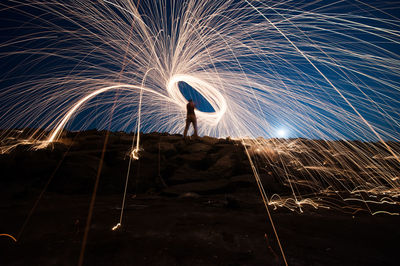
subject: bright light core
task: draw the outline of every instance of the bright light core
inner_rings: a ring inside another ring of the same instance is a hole
[[[287,131],[284,129],[278,129],[277,132],[278,137],[283,138],[285,138],[287,135]]]

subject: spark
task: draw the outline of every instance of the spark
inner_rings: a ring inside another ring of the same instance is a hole
[[[139,160],[139,149],[136,148],[132,150],[131,155],[132,159],[137,160]]]
[[[399,213],[393,213],[385,211],[377,211],[373,213],[371,214],[373,215],[382,214],[393,215],[391,216],[396,216],[400,215]]]
[[[114,231],[120,228],[121,227],[121,223],[117,223],[116,225],[112,227],[112,231]]]

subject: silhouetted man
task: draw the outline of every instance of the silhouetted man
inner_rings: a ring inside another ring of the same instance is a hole
[[[189,102],[186,107],[187,109],[187,113],[186,124],[184,132],[184,137],[186,137],[188,129],[189,129],[190,123],[193,123],[194,131],[194,136],[196,137],[198,136],[197,131],[197,121],[196,116],[194,111],[195,107],[195,105],[191,98],[189,101]]]

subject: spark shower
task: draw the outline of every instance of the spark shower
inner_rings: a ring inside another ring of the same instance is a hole
[[[48,0],[44,1],[10,1],[0,4],[1,12],[6,14],[3,19],[13,26],[1,30],[11,35],[1,43],[1,57],[9,69],[2,74],[0,122],[3,129],[1,137],[4,152],[16,145],[6,145],[18,132],[14,128],[24,128],[27,139],[17,141],[43,145],[59,140],[63,129],[83,130],[89,127],[127,131],[153,131],[183,133],[186,99],[177,85],[184,81],[205,98],[214,112],[197,111],[200,135],[238,138],[243,142],[251,160],[252,156],[265,158],[265,162],[285,157],[285,161],[310,173],[314,169],[324,173],[319,179],[312,175],[307,181],[288,174],[282,174],[282,181],[290,185],[292,196],[283,200],[278,194],[271,197],[269,204],[297,209],[304,204],[319,207],[333,205],[318,203],[319,195],[345,191],[352,194],[367,193],[380,203],[397,204],[400,188],[397,165],[400,161],[398,153],[391,143],[399,141],[400,118],[399,113],[400,49],[400,20],[395,16],[394,3],[365,3],[361,1],[266,1],[240,0],[216,1],[194,0],[133,0],[63,1]],[[276,139],[282,127],[288,137],[309,139],[315,149],[321,151],[318,158],[298,139],[288,140]],[[302,197],[296,187],[305,181],[314,194]],[[366,147],[346,140],[368,141],[377,144]],[[346,181],[337,178],[337,171],[346,177]],[[355,164],[362,174],[352,171]],[[300,152],[305,159],[297,158]]]

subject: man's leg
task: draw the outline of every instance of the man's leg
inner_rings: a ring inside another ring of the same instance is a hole
[[[190,121],[188,117],[186,120],[186,125],[184,131],[184,137],[188,136],[187,135],[187,132],[190,125]]]
[[[197,126],[197,120],[195,116],[192,118],[192,121],[194,129],[194,136],[197,137],[198,137]]]

